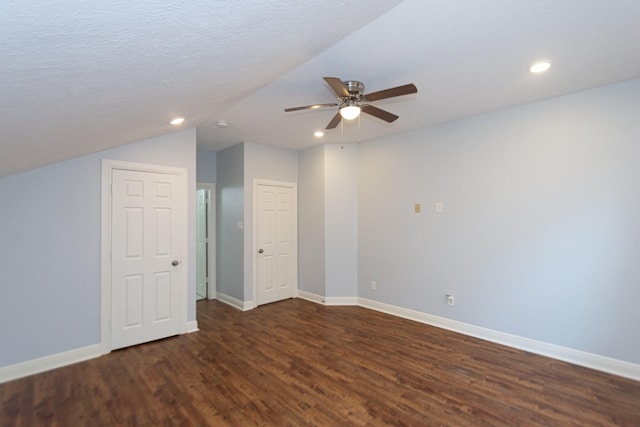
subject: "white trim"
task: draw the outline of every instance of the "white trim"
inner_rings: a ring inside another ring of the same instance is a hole
[[[209,216],[207,219],[210,232],[208,238],[208,270],[209,274],[208,279],[208,293],[207,297],[209,300],[216,299],[217,289],[217,267],[216,263],[217,237],[216,208],[217,196],[215,183],[208,183],[198,182],[196,185],[196,189],[209,189],[209,195],[208,208]]]
[[[359,301],[357,297],[324,297],[324,304],[327,306],[355,306],[359,305]]]
[[[292,191],[292,207],[293,223],[295,250],[291,252],[292,260],[292,264],[295,286],[294,291],[292,296],[295,297],[298,293],[298,260],[297,256],[298,250],[298,231],[297,224],[298,218],[297,203],[297,184],[292,182],[270,180],[254,178],[252,188],[252,198],[253,202],[252,223],[252,250],[253,280],[253,308],[258,307],[258,279],[257,275],[258,269],[258,237],[257,233],[258,211],[258,195],[257,186],[264,185],[290,188]]]
[[[297,298],[300,298],[315,303],[324,305],[325,301],[325,297],[320,295],[315,294],[302,290],[299,289],[297,294]]]
[[[358,298],[359,306],[378,311],[474,337],[563,361],[635,380],[640,382],[640,365],[560,346],[497,331],[432,315],[363,298]]]
[[[563,361],[638,381],[640,381],[640,365],[581,351],[542,342],[443,318],[412,310],[362,298],[350,297],[336,297],[347,302],[343,305],[354,305],[349,303],[355,299],[358,306],[460,333],[515,348]],[[0,384],[20,378],[96,358],[104,354],[103,349],[104,343],[101,343],[7,366],[0,367]],[[218,293],[218,300],[244,312],[253,308],[253,301],[244,302],[224,294]],[[298,290],[298,297],[315,303],[324,304],[324,297],[302,290]],[[186,332],[190,333],[198,331],[197,320],[187,323]]]
[[[247,311],[252,309],[256,307],[254,301],[250,300],[251,301],[242,301],[240,300],[220,292],[217,292],[217,298],[219,301],[231,306],[242,311]]]
[[[327,306],[355,306],[359,305],[359,301],[357,297],[327,297],[302,290],[297,290],[297,297],[308,301]]]
[[[96,344],[89,346],[80,348],[19,363],[3,367],[0,367],[0,383],[11,381],[20,378],[58,368],[80,362],[99,357],[102,353],[100,344]]]
[[[111,240],[111,184],[112,171],[116,169],[176,175],[181,177],[186,190],[188,186],[188,170],[184,168],[113,160],[107,159],[102,159],[101,224],[101,333],[100,351],[102,355],[110,352],[112,347],[111,342]],[[187,281],[180,294],[181,300],[179,304],[180,310],[178,314],[179,319],[179,335],[188,331],[187,321],[188,287],[188,273],[184,273]],[[185,235],[188,234],[188,192],[184,191],[182,204],[184,208],[183,217],[185,229]],[[183,265],[189,266],[188,257],[189,251],[186,247],[182,249],[183,254],[181,258]]]
[[[197,321],[192,321],[187,323],[186,332],[187,333],[189,333],[198,332],[199,330]]]
[[[111,314],[111,247],[111,177],[113,166],[107,160],[103,159],[102,164],[102,174],[101,181],[102,185],[101,194],[101,295],[101,354],[108,354],[111,350],[111,326],[110,322]]]
[[[339,306],[354,305],[437,327],[503,345],[604,372],[640,381],[640,365],[603,356],[522,337],[440,317],[421,312],[363,298],[351,297],[326,297],[308,292],[300,289],[297,297],[316,303],[328,306]]]

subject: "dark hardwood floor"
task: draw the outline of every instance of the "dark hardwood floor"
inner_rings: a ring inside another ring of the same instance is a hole
[[[0,385],[0,426],[187,426],[232,425],[292,426],[403,425],[426,426],[640,426],[640,383],[576,366],[357,307],[326,307],[297,299],[267,305],[244,313],[216,301],[198,301],[199,332],[120,350],[100,358]]]

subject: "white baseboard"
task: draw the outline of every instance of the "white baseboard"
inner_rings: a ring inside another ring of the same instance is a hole
[[[220,292],[217,292],[217,298],[219,301],[238,309],[242,311],[247,311],[251,309],[255,308],[255,303],[252,301],[242,301],[240,300]]]
[[[298,297],[316,303],[327,305],[355,305],[456,332],[563,361],[635,380],[640,382],[640,365],[560,346],[542,342],[431,315],[421,312],[362,298],[352,297],[325,297],[308,292],[298,290]],[[8,366],[0,367],[0,383],[2,383],[98,357],[102,355],[102,346],[97,344]],[[219,300],[240,310],[246,311],[255,307],[253,301],[243,302],[227,295],[218,292],[217,296]],[[187,323],[187,333],[198,331],[197,320]]]
[[[359,304],[357,297],[327,297],[302,290],[298,290],[297,297],[303,299],[316,303],[328,306],[355,306]]]
[[[56,354],[3,367],[0,367],[0,383],[7,382],[16,379],[39,373],[95,358],[102,355],[100,343],[89,346],[80,348],[61,353]]]
[[[302,290],[298,290],[297,293],[297,297],[315,303],[324,305],[325,301],[325,297],[323,296]]]
[[[593,369],[640,381],[640,365],[556,345],[492,330],[432,315],[363,298],[358,298],[358,305],[367,308],[415,321],[460,333],[507,346]]]
[[[186,332],[184,333],[191,333],[199,331],[198,324],[197,320],[195,321],[187,322]]]
[[[357,297],[324,297],[325,301],[324,304],[328,306],[357,306],[359,303]]]
[[[582,351],[543,342],[452,320],[421,312],[357,297],[327,297],[302,290],[298,290],[296,297],[327,306],[359,306],[430,325],[511,347],[563,361],[577,365],[640,381],[640,365]],[[220,300],[242,310],[247,310],[246,306],[253,309],[252,302],[243,302],[227,296],[222,297],[218,294]],[[228,303],[224,298],[230,298]]]

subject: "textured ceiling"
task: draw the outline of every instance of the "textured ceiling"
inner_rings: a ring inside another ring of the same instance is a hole
[[[301,149],[323,142],[361,141],[619,81],[640,77],[640,2],[636,0],[370,0],[332,0],[212,1],[204,2],[61,0],[55,2],[6,0],[0,3],[0,110],[0,176],[173,131],[167,120],[179,114],[187,117],[183,127],[198,127],[198,147],[216,150],[244,141]],[[332,109],[284,113],[285,107],[335,101],[322,76],[333,76],[365,82],[368,92],[412,82],[418,86],[418,94],[375,103],[401,117],[391,125],[366,115],[326,133],[321,142],[312,136],[313,131],[324,127],[336,111]],[[548,58],[554,65],[545,75],[533,75],[526,71],[531,61]],[[222,130],[214,124],[219,119],[228,120],[231,126]]]
[[[0,114],[4,122],[0,129],[0,176],[71,157],[174,131],[167,121],[176,115],[187,116],[186,126],[196,126],[324,50],[346,35],[393,7],[399,1],[377,0],[326,0],[315,2],[300,0],[225,1],[35,0],[5,0],[0,3]]]

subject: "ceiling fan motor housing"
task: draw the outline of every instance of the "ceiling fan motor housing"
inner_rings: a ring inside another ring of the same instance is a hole
[[[347,89],[349,93],[354,95],[359,94],[363,94],[364,92],[364,84],[358,81],[343,81],[343,83]]]
[[[343,81],[343,83],[350,95],[349,97],[345,97],[341,100],[346,103],[348,100],[354,101],[361,101],[364,93],[364,83],[357,81],[346,80],[348,81]]]

